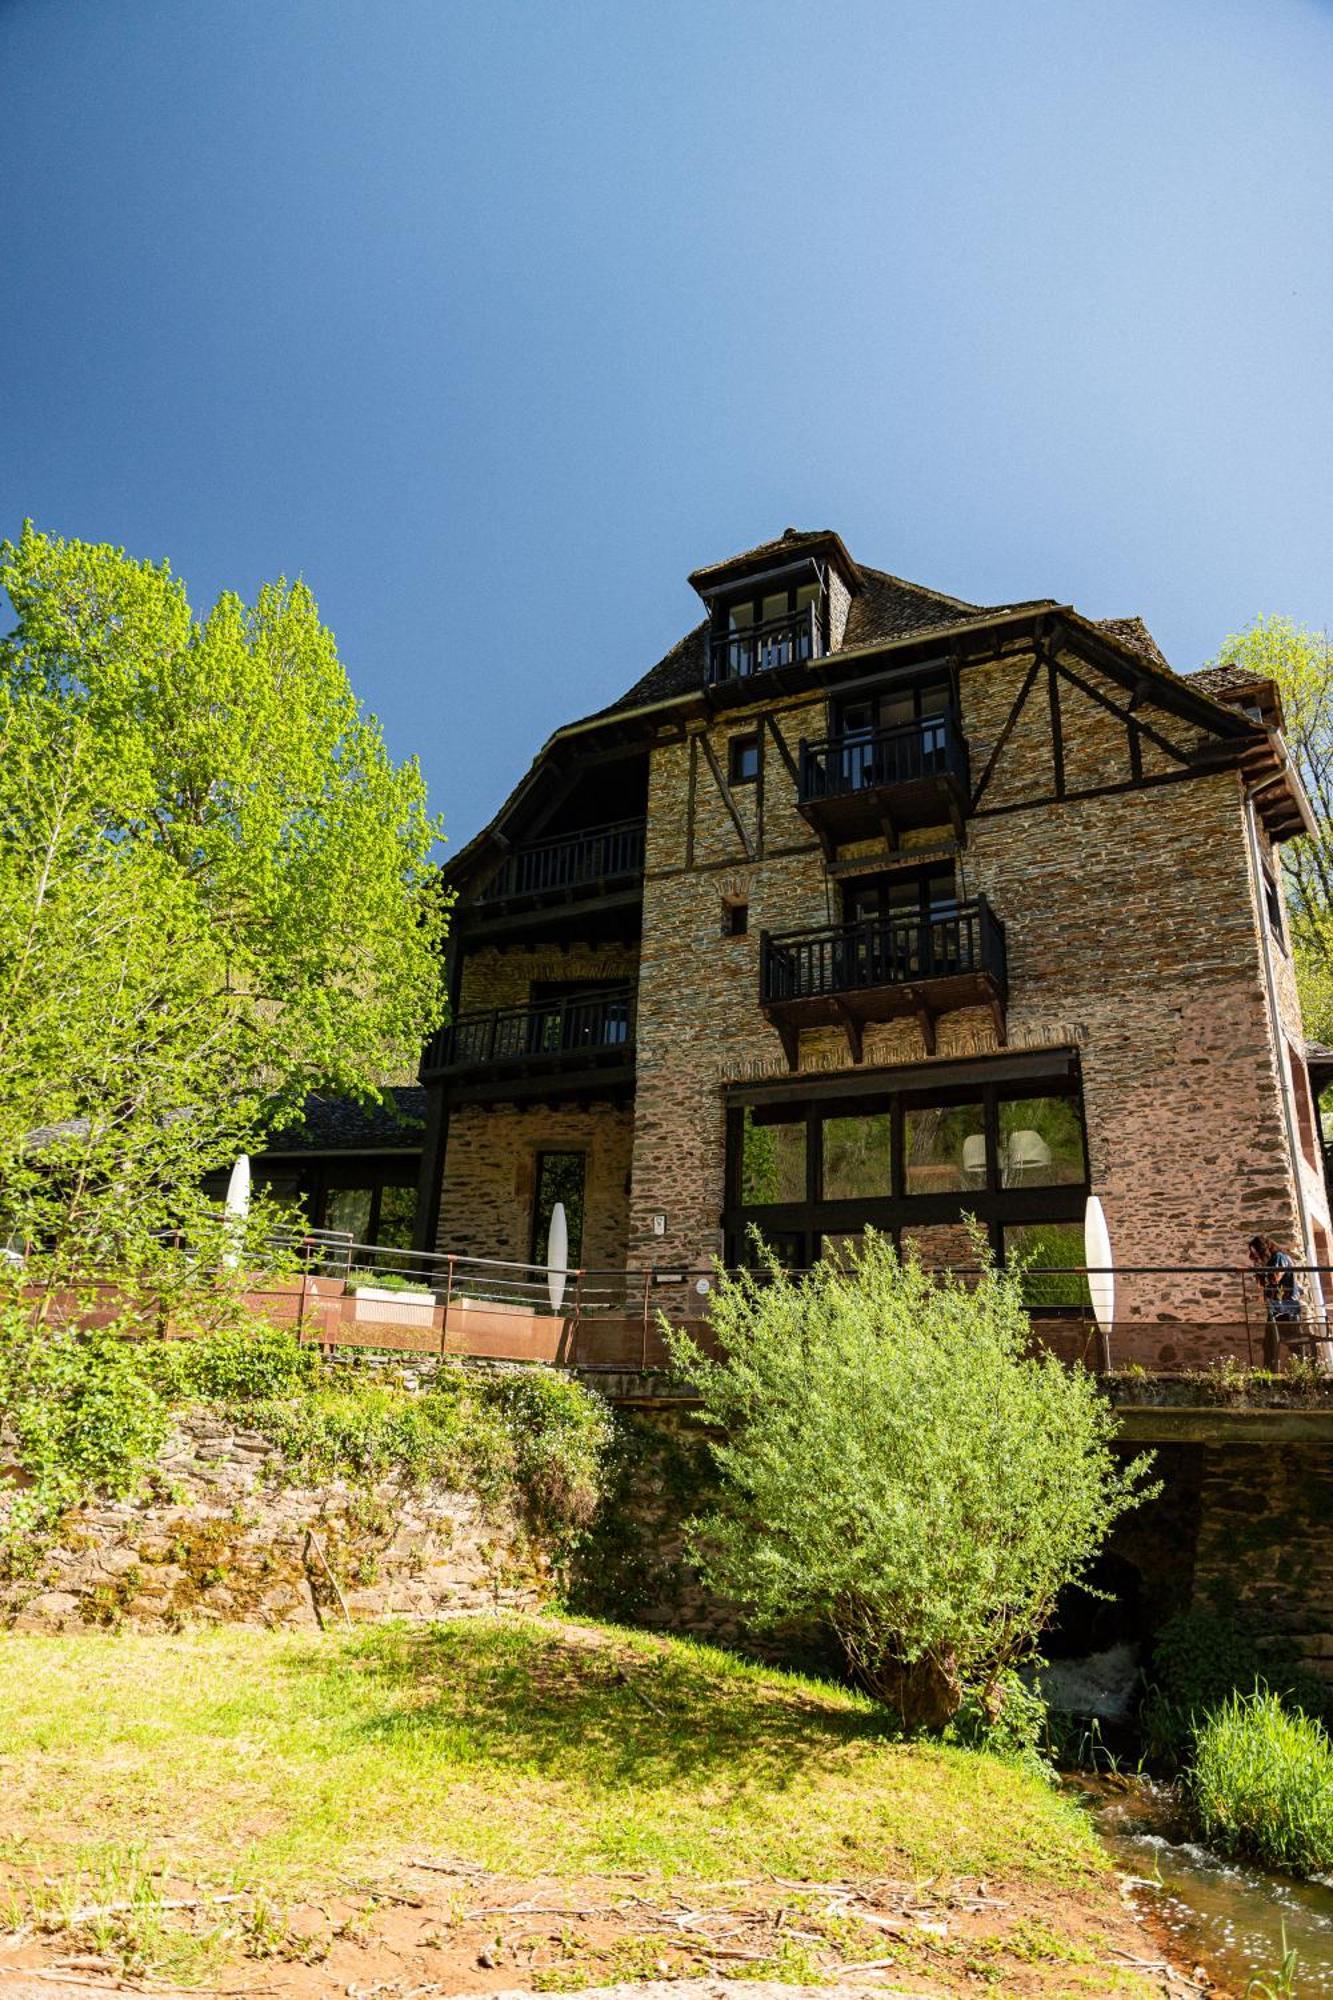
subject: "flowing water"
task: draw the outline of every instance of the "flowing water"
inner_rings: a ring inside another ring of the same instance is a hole
[[[1284,1943],[1298,1954],[1294,1991],[1299,2000],[1333,1995],[1333,1881],[1301,1883],[1249,1866],[1226,1863],[1187,1837],[1172,1790],[1146,1780],[1082,1781],[1076,1787],[1092,1800],[1097,1831],[1121,1868],[1143,1885],[1137,1894],[1142,1908],[1155,1916],[1175,1945],[1174,1956],[1182,1966],[1201,1964],[1226,1990],[1242,1995],[1251,1976],[1272,1977],[1284,1958]]]

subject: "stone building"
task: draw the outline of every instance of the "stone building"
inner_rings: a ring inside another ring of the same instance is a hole
[[[1234,1320],[1238,1265],[1255,1230],[1270,1232],[1307,1262],[1330,1262],[1329,1210],[1278,877],[1278,844],[1307,830],[1309,809],[1286,755],[1277,690],[1228,668],[1178,676],[1137,618],[1094,621],[1053,600],[978,607],[855,562],[836,533],[791,531],[691,576],[703,619],[611,707],[557,731],[490,824],[448,868],[460,898],[451,953],[452,1023],[429,1046],[418,1243],[513,1261],[542,1256],[552,1204],[566,1204],[573,1262],[605,1272],[679,1276],[746,1257],[751,1224],[789,1261],[802,1265],[873,1225],[935,1263],[970,1263],[969,1217],[999,1254],[1017,1248],[1049,1268],[1080,1263],[1086,1194],[1100,1194],[1121,1264],[1192,1268],[1123,1280],[1118,1318]],[[1077,1303],[1078,1280],[1051,1276],[1047,1304]]]

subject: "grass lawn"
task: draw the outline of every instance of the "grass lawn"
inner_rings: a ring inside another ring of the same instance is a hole
[[[391,1626],[313,1637],[231,1628],[171,1637],[103,1634],[0,1637],[0,1869],[10,1901],[0,1920],[15,1932],[79,1908],[189,1892],[246,1899],[251,1930],[255,1897],[269,1910],[327,1897],[341,1884],[382,1885],[422,1862],[517,1881],[645,1877],[659,1896],[673,1884],[734,1885],[738,1882],[969,1879],[1104,1896],[1102,1857],[1077,1808],[1034,1777],[983,1755],[893,1740],[874,1704],[838,1687],[748,1666],[711,1649],[614,1630],[532,1619],[468,1620],[423,1629]]]

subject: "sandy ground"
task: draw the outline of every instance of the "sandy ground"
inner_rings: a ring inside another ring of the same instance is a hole
[[[579,1991],[585,2000],[795,2000],[799,1997],[992,1995],[1156,1995],[1178,2000],[1222,1992],[1197,1968],[1174,1967],[1125,1890],[1114,1883],[1066,1893],[1027,1884],[751,1881],[700,1886],[685,1898],[642,1876],[520,1881],[424,1859],[400,1870],[391,1882],[348,1884],[345,1893],[271,1912],[257,1925],[232,1905],[200,1906],[172,1920],[221,1931],[215,1964],[193,1994],[276,1996],[282,2000],[434,2000],[434,1995],[492,2000]],[[95,1947],[87,1923],[0,1938],[0,2000],[85,2000],[88,1993],[177,1993],[167,1980],[135,1974],[132,1942]]]

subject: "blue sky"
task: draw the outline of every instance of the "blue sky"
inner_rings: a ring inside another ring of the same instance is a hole
[[[0,274],[0,532],[22,520],[172,560],[200,603],[283,572],[307,578],[396,754],[419,753],[454,845],[483,823],[552,728],[615,697],[695,620],[687,570],[793,525],[836,527],[864,560],[982,602],[1051,594],[1098,616],[1140,611],[1184,671],[1259,611],[1330,620],[1333,501],[1333,7],[1308,0],[871,0],[634,0],[226,0],[0,0]]]

